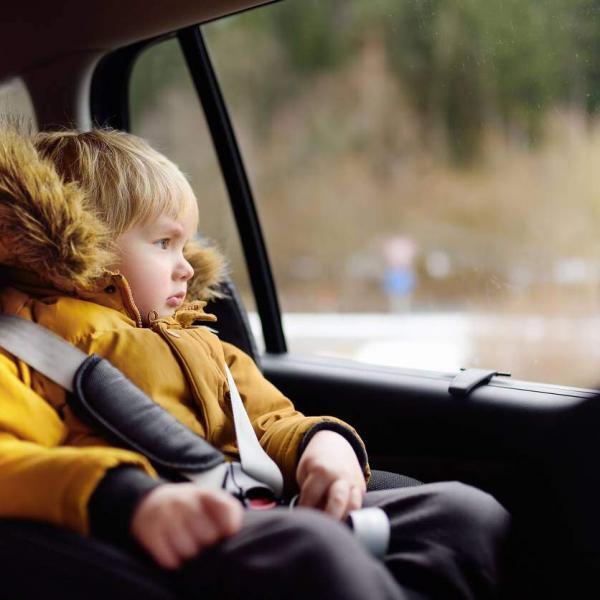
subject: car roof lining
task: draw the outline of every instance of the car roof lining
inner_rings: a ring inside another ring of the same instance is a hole
[[[167,2],[140,0],[67,0],[58,3],[45,0],[23,0],[3,6],[0,33],[4,49],[11,49],[0,54],[0,81],[23,74],[30,70],[69,55],[85,53],[102,53],[194,24],[207,21],[266,3],[270,0],[171,0]]]

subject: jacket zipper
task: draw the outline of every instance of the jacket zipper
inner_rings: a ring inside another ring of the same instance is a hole
[[[139,310],[135,304],[132,294],[131,289],[127,281],[123,278],[120,278],[120,283],[125,292],[125,298],[128,309],[132,312],[134,316],[136,321],[137,327],[143,327],[143,323],[141,315]]]

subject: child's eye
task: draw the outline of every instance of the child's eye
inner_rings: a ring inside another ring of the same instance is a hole
[[[158,246],[162,249],[168,249],[170,241],[170,239],[168,238],[162,238],[162,239],[155,241],[154,244]]]

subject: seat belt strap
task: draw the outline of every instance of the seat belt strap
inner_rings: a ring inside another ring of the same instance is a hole
[[[225,365],[226,372],[229,388],[231,405],[241,464],[244,471],[256,479],[265,483],[271,488],[277,497],[281,497],[283,490],[283,478],[280,470],[276,464],[264,450],[260,444],[255,433],[230,370],[226,363]]]
[[[88,357],[84,352],[44,327],[22,318],[11,315],[0,314],[0,346],[71,393],[74,391],[74,380],[75,374],[81,365]]]
[[[153,401],[108,361],[96,355],[88,355],[41,325],[15,316],[0,314],[0,346],[70,392],[67,396],[67,402],[76,415],[110,440],[121,446],[130,448],[149,458],[157,468],[167,472],[182,473],[203,473],[224,462],[223,454]]]
[[[200,454],[191,452],[192,459],[165,465],[189,472],[192,464],[200,472],[222,461],[222,455],[140,391],[105,359],[87,355],[76,347],[43,326],[16,316],[0,314],[0,345],[10,353],[70,392],[76,391],[77,402],[92,397],[85,407],[85,413],[94,412],[95,422],[100,424],[103,431],[118,434],[118,427],[111,427],[111,416],[122,423],[126,419],[128,435],[119,441],[124,441],[153,460],[157,460],[152,451],[152,435],[148,436],[141,432],[142,443],[133,442],[136,426],[140,426],[143,418],[145,423],[152,423],[154,416],[160,414],[161,420],[168,424],[167,431],[175,437],[184,435],[186,442],[178,445],[185,456],[190,456],[190,451],[201,445]],[[283,490],[283,478],[278,467],[262,448],[253,429],[234,380],[229,368],[225,365],[230,394],[234,424],[242,468],[251,476],[267,485],[279,497]],[[80,389],[85,385],[77,375],[84,370],[93,371],[100,384],[131,387],[130,398],[137,403],[128,410],[116,411],[114,403],[89,389]],[[207,447],[216,454],[206,461]],[[199,441],[190,439],[190,434]]]

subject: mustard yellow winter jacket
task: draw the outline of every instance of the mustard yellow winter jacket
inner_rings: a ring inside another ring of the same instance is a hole
[[[224,341],[203,325],[218,327],[213,316],[205,313],[201,299],[183,306],[173,317],[155,319],[145,328],[124,276],[106,270],[111,258],[108,232],[86,207],[82,193],[74,185],[63,183],[49,164],[38,154],[30,141],[8,131],[0,135],[0,282],[0,311],[34,321],[62,336],[85,352],[106,357],[153,400],[232,459],[238,457],[223,365],[229,365],[260,443],[281,468],[288,490],[295,486],[295,470],[303,437],[316,425],[327,421],[360,440],[349,426],[332,417],[306,417],[295,410],[291,402],[264,378],[250,357]],[[0,350],[0,517],[15,517],[41,520],[86,533],[89,529],[87,506],[92,493],[110,468],[126,464],[137,466],[156,478],[156,473],[146,458],[135,452],[114,447],[75,417],[65,400],[65,390],[5,352]],[[197,274],[188,289],[192,297],[209,298],[220,275],[220,261],[214,251],[190,244],[185,251]]]

